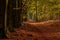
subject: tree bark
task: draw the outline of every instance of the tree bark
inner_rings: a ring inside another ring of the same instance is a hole
[[[0,39],[3,38],[7,38],[5,30],[4,22],[5,20],[5,10],[6,4],[6,0],[0,0],[0,6],[1,4],[0,9]]]

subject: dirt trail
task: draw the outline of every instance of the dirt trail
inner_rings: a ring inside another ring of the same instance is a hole
[[[14,30],[16,31],[9,34],[11,35],[9,35],[11,39],[15,39],[16,37],[16,40],[18,39],[19,40],[60,40],[60,21],[54,21],[50,20],[52,21],[39,22],[40,23],[35,22],[37,23],[31,23],[27,22],[23,23],[21,27]]]

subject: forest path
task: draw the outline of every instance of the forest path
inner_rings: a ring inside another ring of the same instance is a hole
[[[36,23],[38,22],[34,23],[36,22],[32,23],[33,22],[29,23],[31,22],[24,22],[20,28],[15,29],[15,32],[9,33],[11,35],[9,35],[11,39],[22,40],[60,40],[60,21],[55,21],[57,20],[53,21],[52,20],[50,21],[40,22]]]

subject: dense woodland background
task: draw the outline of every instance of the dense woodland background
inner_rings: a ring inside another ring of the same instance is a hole
[[[23,1],[18,0],[18,7],[21,9],[18,10],[12,9],[16,7],[16,0],[11,1],[11,0],[8,2],[8,14],[9,18],[8,16],[9,20],[10,20],[14,19],[11,17],[14,16],[15,20],[19,21],[19,18],[22,22],[25,21],[26,21],[30,19],[36,21],[41,21],[54,20],[60,20],[60,1],[58,0],[44,0],[46,1],[42,0],[21,0]],[[21,16],[21,20],[20,18]],[[9,15],[10,15],[10,16],[9,17]]]
[[[36,20],[36,21],[46,21],[46,20],[59,20],[60,19],[60,1],[59,0],[28,0],[26,3],[23,2],[25,4],[25,6],[23,6],[24,7],[24,10],[23,11],[25,12],[23,14],[25,14],[23,17],[23,20],[24,18],[28,18],[28,19]],[[26,11],[27,10],[27,13],[25,14]],[[27,8],[25,9],[25,8]],[[24,10],[25,10],[25,11]]]

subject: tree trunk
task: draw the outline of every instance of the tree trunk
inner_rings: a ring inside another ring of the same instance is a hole
[[[21,7],[22,6],[21,3],[22,0],[18,0],[18,8],[19,8],[21,9],[16,9],[16,0],[9,0],[8,3],[7,16],[8,16],[7,19],[7,23],[9,31],[14,31],[14,28],[16,28],[20,27],[22,19],[21,21],[22,17],[20,16],[22,15],[21,10],[22,12]]]
[[[0,0],[0,6],[1,4],[0,9],[0,39],[3,38],[7,38],[5,30],[4,22],[5,20],[5,10],[6,4],[6,0]]]

